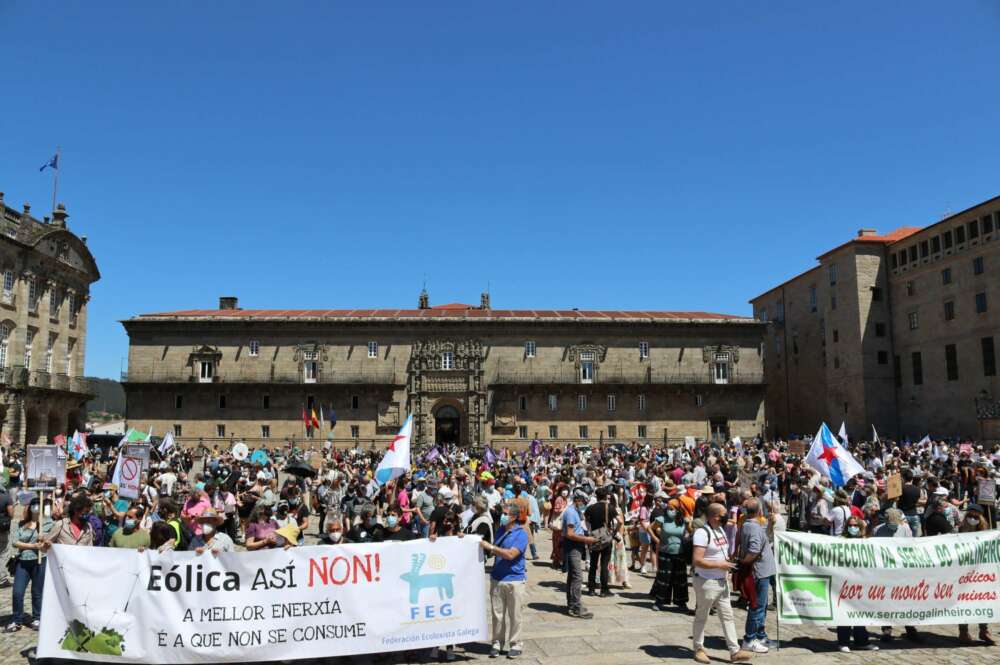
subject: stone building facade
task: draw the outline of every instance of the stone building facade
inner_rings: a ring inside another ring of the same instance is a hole
[[[130,339],[128,371],[124,378],[129,426],[161,433],[171,430],[182,443],[279,440],[333,439],[338,446],[389,441],[409,412],[414,415],[417,443],[453,442],[465,445],[519,445],[536,437],[555,442],[590,442],[752,436],[762,430],[764,390],[760,348],[764,325],[752,319],[696,312],[634,312],[495,310],[484,293],[479,307],[460,304],[431,307],[425,292],[416,310],[239,310],[235,298],[222,298],[219,310],[196,310],[140,315],[122,322]],[[327,421],[309,433],[301,415],[316,410]],[[331,429],[330,412],[335,412],[337,424]]]
[[[904,227],[885,235],[863,228],[856,237],[818,257],[818,265],[752,300],[755,318],[769,322],[764,348],[769,435],[812,434],[823,419],[836,428],[843,419],[852,437],[871,438],[872,425],[888,437],[961,436],[1000,439],[1000,381],[997,377],[995,345],[1000,341],[1000,200],[999,196],[925,227]]]
[[[68,214],[61,203],[51,217],[40,221],[31,216],[28,204],[20,211],[6,206],[0,193],[0,346],[0,427],[13,443],[44,443],[57,434],[70,434],[85,427],[85,402],[92,397],[90,385],[83,375],[90,285],[101,277],[84,238],[74,235],[67,227]]]

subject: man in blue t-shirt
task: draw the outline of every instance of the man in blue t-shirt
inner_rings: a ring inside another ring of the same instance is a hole
[[[576,618],[589,619],[593,617],[592,613],[582,607],[583,562],[586,556],[586,547],[597,540],[586,534],[586,526],[581,517],[590,497],[580,488],[574,491],[572,505],[568,506],[563,514],[563,546],[567,567],[567,579],[566,586],[568,614]]]
[[[525,553],[529,540],[525,527],[528,519],[528,510],[522,501],[514,501],[505,507],[500,521],[501,525],[493,544],[481,540],[482,549],[496,557],[491,573],[491,600],[493,641],[490,653],[491,659],[500,656],[506,635],[509,658],[516,658],[522,654],[521,627],[526,578]]]

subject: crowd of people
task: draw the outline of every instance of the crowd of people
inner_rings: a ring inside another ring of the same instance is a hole
[[[206,556],[230,551],[296,547],[306,543],[306,531],[315,528],[318,544],[368,543],[479,534],[489,576],[492,625],[491,657],[521,655],[527,560],[539,560],[539,538],[551,539],[550,565],[566,574],[566,611],[572,618],[591,619],[583,594],[608,597],[614,588],[631,589],[633,574],[653,577],[650,594],[654,610],[693,614],[693,657],[708,664],[703,640],[709,615],[718,615],[733,663],[775,648],[765,629],[775,573],[774,534],[788,528],[846,538],[911,538],[994,528],[993,505],[979,501],[980,481],[998,478],[1000,450],[995,446],[924,441],[920,443],[853,442],[848,445],[865,470],[838,489],[793,453],[789,443],[758,440],[659,447],[644,444],[554,447],[537,442],[522,452],[437,448],[413,459],[411,471],[383,485],[373,478],[382,453],[376,449],[319,450],[311,467],[302,452],[290,447],[234,456],[233,450],[174,450],[153,458],[137,498],[123,498],[111,480],[115,451],[68,465],[66,482],[43,494],[24,489],[16,451],[7,451],[0,505],[0,538],[11,553],[0,586],[13,587],[13,615],[5,630],[38,629],[45,572],[45,552],[51,544],[184,551]],[[878,649],[865,627],[843,627],[836,630],[839,649]],[[982,624],[974,637],[968,625],[958,627],[961,643],[995,644],[988,625]],[[742,639],[735,625],[733,600],[748,609]],[[434,650],[431,657],[454,660],[453,645]],[[916,627],[906,627],[903,636],[916,643],[923,639]],[[891,479],[898,474],[903,481],[896,497]],[[893,640],[892,628],[884,627],[879,639]],[[25,612],[27,589],[31,589],[31,614]]]

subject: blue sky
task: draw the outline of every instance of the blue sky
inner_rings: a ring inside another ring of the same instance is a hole
[[[489,283],[494,307],[708,310],[748,315],[748,299],[809,266],[815,256],[865,227],[921,225],[1000,193],[1000,85],[1000,4],[994,2],[770,3],[588,2],[541,3],[63,2],[0,2],[4,38],[0,47],[0,188],[11,206],[27,201],[42,215],[51,197],[51,179],[37,170],[59,143],[64,156],[60,190],[74,231],[86,235],[103,273],[90,302],[87,373],[116,378],[128,344],[118,320],[143,312],[216,306],[218,295],[237,295],[243,307],[413,307],[425,273],[432,303],[474,302]]]

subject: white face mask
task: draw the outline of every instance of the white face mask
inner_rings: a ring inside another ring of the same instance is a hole
[[[979,524],[979,518],[976,516],[967,516],[966,518],[966,522],[970,525],[975,525]]]
[[[215,530],[215,526],[208,524],[203,524],[202,529],[203,535],[209,536],[213,534]]]
[[[330,541],[335,542],[339,542],[343,536],[342,531],[336,531],[332,532],[328,532],[328,536]]]

